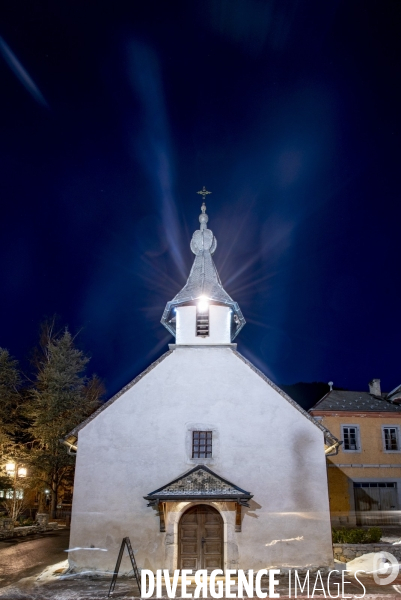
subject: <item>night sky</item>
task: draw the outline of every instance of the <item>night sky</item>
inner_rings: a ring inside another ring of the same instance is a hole
[[[379,377],[386,392],[400,384],[400,113],[401,1],[248,0],[122,1],[4,1],[0,10],[1,188],[0,244],[1,298],[0,342],[30,371],[26,358],[37,341],[40,321],[56,312],[73,333],[81,330],[76,342],[91,356],[90,370],[104,379],[109,397],[161,355],[174,340],[159,322],[165,305],[184,285],[194,258],[189,246],[192,233],[198,227],[201,199],[196,193],[204,185],[213,193],[206,199],[209,224],[219,243],[214,259],[226,291],[239,303],[247,323],[237,339],[239,350],[278,384],[332,380],[337,386],[367,391],[368,380]]]

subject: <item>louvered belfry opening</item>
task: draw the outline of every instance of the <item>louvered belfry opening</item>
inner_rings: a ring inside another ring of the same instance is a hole
[[[206,309],[201,310],[197,306],[196,321],[196,335],[201,337],[205,337],[209,336],[209,308],[204,308]]]

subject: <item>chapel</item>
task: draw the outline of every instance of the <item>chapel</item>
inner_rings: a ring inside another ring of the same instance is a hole
[[[224,289],[212,258],[218,243],[209,225],[204,201],[196,230],[189,245],[195,257],[186,285],[166,305],[161,322],[175,339],[166,352],[66,437],[66,444],[77,450],[70,544],[69,563],[74,570],[113,571],[123,537],[130,537],[138,567],[148,569],[209,569],[255,569],[289,567],[330,566],[333,562],[325,451],[330,450],[337,442],[326,428],[298,405],[239,352],[235,340],[246,322],[240,308]],[[128,559],[123,559],[123,569],[132,569]]]

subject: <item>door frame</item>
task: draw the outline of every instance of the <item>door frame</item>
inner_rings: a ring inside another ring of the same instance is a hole
[[[179,522],[184,512],[190,508],[200,504],[205,505],[209,505],[218,511],[223,520],[223,571],[229,568],[238,568],[237,562],[239,554],[235,532],[235,503],[227,501],[216,501],[201,500],[197,501],[186,501],[168,502],[166,517],[165,550],[165,561],[166,567],[172,571],[179,569],[178,560],[178,536]]]
[[[224,558],[225,551],[224,535],[225,523],[220,511],[214,506],[207,502],[198,502],[187,506],[180,516],[178,521],[177,538],[177,568],[180,569],[181,555],[180,548],[181,542],[180,535],[180,529],[182,525],[182,520],[188,512],[194,509],[199,506],[199,507],[203,506],[211,509],[210,513],[216,512],[221,520],[221,528],[222,526],[221,535],[221,569],[224,570],[225,563]]]

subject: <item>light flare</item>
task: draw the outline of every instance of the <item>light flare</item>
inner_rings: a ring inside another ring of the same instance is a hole
[[[198,304],[198,310],[201,312],[205,312],[208,310],[209,306],[209,300],[207,297],[203,296],[202,295],[199,299]]]
[[[49,108],[48,104],[37,86],[22,65],[10,48],[6,43],[2,37],[0,37],[0,52],[9,67],[25,88],[38,103],[47,108]]]
[[[277,540],[273,540],[269,543],[266,543],[265,546],[272,546],[277,544],[278,543],[283,542],[300,541],[304,539],[304,536],[300,536],[292,538]]]
[[[103,551],[107,552],[108,550],[103,548],[87,547],[77,547],[73,548],[64,550],[66,552],[71,552],[83,550],[92,550]]]
[[[150,180],[161,203],[161,212],[166,236],[170,252],[177,268],[181,275],[185,278],[186,268],[183,258],[181,228],[179,224],[177,208],[173,192],[173,183],[172,154],[167,114],[164,97],[164,92],[158,59],[155,53],[147,46],[138,42],[132,42],[129,48],[130,79],[133,88],[141,102],[143,115],[143,127],[142,138],[139,144],[135,133],[135,151],[149,175]]]

